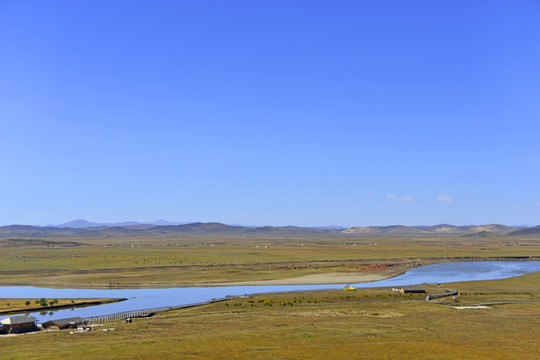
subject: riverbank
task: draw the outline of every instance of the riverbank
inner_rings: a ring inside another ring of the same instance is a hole
[[[58,299],[44,299],[46,304],[49,304],[45,306],[38,305],[42,302],[38,298],[24,299],[18,298],[14,299],[6,298],[0,298],[0,315],[5,315],[23,313],[39,312],[44,311],[46,312],[50,311],[100,305],[124,301],[128,299],[123,298],[105,299],[64,299],[66,298]]]
[[[239,282],[225,282],[214,285],[218,286],[253,286],[276,285],[309,285],[332,284],[363,283],[382,280],[396,276],[404,273],[404,270],[388,271],[381,270],[380,272],[360,273],[336,273],[338,272],[307,275],[285,279],[266,280]]]
[[[271,285],[345,283],[374,281],[398,275],[413,268],[434,262],[422,259],[371,259],[367,260],[331,260],[280,262],[230,265],[201,265],[150,267],[123,269],[106,269],[65,271],[45,272],[29,271],[3,272],[0,281],[0,286],[29,286],[55,288],[121,289],[136,288],[167,288],[225,286],[233,284],[246,285],[266,284]]]
[[[146,319],[133,319],[132,323],[117,321],[82,333],[73,330],[33,333],[31,347],[26,336],[6,337],[2,339],[2,354],[7,359],[56,359],[60,353],[63,357],[106,359],[131,358],[144,359],[167,358],[200,359],[261,359],[278,358],[297,359],[316,358],[375,359],[515,359],[537,359],[540,348],[537,340],[540,336],[540,329],[537,325],[540,303],[515,304],[495,306],[490,309],[480,308],[458,310],[454,307],[424,302],[425,294],[399,294],[388,289],[374,288],[348,292],[333,290],[258,295],[243,299],[233,299],[217,303],[160,313]],[[461,291],[456,300],[446,300],[453,306],[464,306],[495,301],[529,301],[540,300],[540,272],[508,279],[433,285],[433,293],[448,287]]]
[[[18,287],[0,288],[0,292],[11,293],[13,297],[24,297],[36,294],[49,298],[72,297],[101,298],[129,298],[127,302],[78,309],[62,310],[49,314],[31,313],[35,317],[41,320],[54,318],[58,319],[76,316],[84,318],[136,311],[143,309],[154,309],[199,304],[203,303],[209,300],[234,298],[251,294],[287,293],[296,291],[335,290],[340,289],[344,283],[338,286],[329,284],[317,285],[267,285],[257,286],[239,285],[215,287],[168,288],[140,289],[62,289]],[[355,283],[355,287],[359,288],[376,287],[389,288],[417,284],[431,284],[449,282],[497,279],[514,276],[530,272],[540,271],[540,261],[482,261],[480,262],[456,262],[433,264],[420,268],[411,270],[402,275],[383,280],[363,283]]]
[[[149,267],[124,269],[107,269],[41,272],[33,271],[1,272],[0,286],[28,286],[54,288],[123,289],[206,287],[240,285],[261,285],[332,284],[360,283],[380,280],[396,276],[416,267],[443,262],[496,261],[527,261],[540,260],[539,256],[469,257],[455,257],[397,258],[387,259],[302,261],[228,265],[204,265]]]
[[[120,289],[137,288],[206,287],[228,284],[306,284],[363,282],[394,276],[418,266],[439,262],[534,259],[530,255],[540,256],[540,239],[486,238],[439,237],[429,238],[368,238],[344,237],[336,238],[286,237],[277,236],[269,238],[253,237],[221,237],[197,237],[181,239],[146,239],[114,238],[88,241],[89,246],[73,248],[3,248],[0,254],[0,286],[29,286],[55,288]]]

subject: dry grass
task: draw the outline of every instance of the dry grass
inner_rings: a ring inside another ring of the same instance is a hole
[[[120,323],[108,324],[103,328],[115,331],[101,331],[97,328],[90,332],[71,334],[67,331],[36,334],[0,339],[3,359],[55,359],[64,357],[100,359],[225,359],[446,359],[538,359],[540,331],[539,320],[540,272],[512,279],[440,285],[429,290],[437,291],[441,288],[456,288],[466,293],[457,297],[461,304],[498,300],[502,293],[509,298],[534,301],[526,304],[495,306],[488,309],[456,310],[448,306],[424,302],[422,294],[405,295],[381,289],[361,289],[355,292],[328,291],[265,295],[247,299],[238,299],[196,308],[160,314],[150,319],[136,319],[132,324]]]
[[[329,291],[258,296],[252,299],[233,300],[196,308],[159,314],[150,319],[135,319],[133,323],[113,323],[89,332],[71,334],[67,331],[48,332],[0,338],[1,359],[50,359],[65,358],[112,359],[336,359],[538,359],[540,331],[540,272],[512,279],[440,285],[429,290],[436,292],[443,288],[455,288],[463,292],[455,301],[446,298],[447,305],[423,302],[424,295],[403,295],[380,289],[361,289],[356,292]],[[162,239],[100,239],[83,248],[49,249],[2,249],[0,256],[0,281],[5,284],[23,284],[99,286],[151,286],[279,279],[332,272],[398,271],[424,263],[469,257],[482,258],[516,256],[540,256],[540,240],[530,239],[397,238],[372,239],[347,237],[343,238],[245,239],[232,238]],[[455,310],[453,305],[467,305],[498,301],[518,301],[527,303],[495,306],[485,309]],[[401,264],[396,268],[375,268],[381,264]],[[463,244],[473,241],[473,247]]]
[[[402,270],[425,263],[470,257],[481,258],[524,256],[540,256],[540,240],[532,238],[526,239],[504,238],[500,239],[430,238],[358,238],[348,236],[339,238],[220,238],[146,239],[84,239],[90,246],[75,248],[4,248],[0,254],[0,283],[4,285],[75,286],[94,287],[181,286],[241,281],[254,281],[292,278],[301,276],[333,272],[360,272],[374,270],[368,265],[383,263],[404,264]],[[465,246],[472,241],[474,246]]]

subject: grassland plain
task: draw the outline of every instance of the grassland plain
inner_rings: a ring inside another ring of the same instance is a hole
[[[400,294],[387,289],[360,289],[355,292],[327,291],[261,295],[246,299],[235,299],[194,308],[162,313],[148,319],[135,319],[133,323],[116,322],[93,328],[90,332],[56,331],[0,338],[3,359],[49,359],[66,358],[117,359],[337,359],[537,359],[540,352],[540,272],[509,279],[432,285],[428,287],[428,292],[439,292],[444,288],[458,289],[462,293],[455,299],[445,299],[442,304],[425,302],[423,294]],[[516,303],[480,308],[459,310],[453,307],[495,302]]]
[[[530,238],[501,237],[496,239],[486,238],[441,237],[435,238],[372,238],[344,236],[340,237],[202,237],[170,239],[83,238],[86,246],[65,248],[52,246],[4,247],[0,253],[0,285],[22,285],[76,287],[156,287],[230,284],[234,282],[289,281],[294,278],[331,273],[351,275],[357,274],[391,276],[416,266],[434,262],[470,259],[485,259],[540,256],[540,239]],[[80,240],[76,238],[61,241]]]

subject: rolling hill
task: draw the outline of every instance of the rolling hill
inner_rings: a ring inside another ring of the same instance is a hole
[[[462,236],[493,237],[506,235],[511,236],[540,236],[540,226],[522,229],[499,224],[458,226],[446,224],[442,224],[431,226],[409,226],[399,225],[383,226],[351,227],[347,229],[328,227],[313,228],[309,227],[287,226],[263,226],[257,227],[234,225],[228,225],[216,222],[205,223],[201,222],[177,225],[160,225],[144,224],[128,222],[127,225],[117,226],[95,226],[99,223],[90,223],[83,220],[76,220],[71,227],[44,227],[24,225],[12,225],[0,227],[0,238],[23,238],[100,237],[170,237],[203,236],[347,236],[361,237],[382,236],[437,236]],[[89,226],[83,227],[76,227],[85,224]]]
[[[383,226],[357,227],[352,227],[343,231],[344,234],[378,236],[405,236],[409,235],[413,236],[461,236],[475,234],[482,232],[487,232],[504,235],[511,233],[517,230],[517,228],[504,225],[496,224],[483,225],[479,226],[475,225],[459,226],[447,224],[438,224],[440,225],[426,226],[405,226],[401,225]]]
[[[495,239],[498,238],[502,238],[505,236],[502,234],[500,234],[485,230],[477,233],[463,235],[463,237],[467,237],[484,238],[491,238]]]
[[[215,222],[205,223],[198,222],[189,224],[160,226],[155,226],[147,224],[122,226],[93,226],[81,228],[69,227],[57,228],[59,227],[43,227],[23,225],[13,225],[0,227],[0,238],[8,238],[12,237],[27,238],[72,237],[170,237],[196,236],[289,236],[339,234],[341,229],[326,229],[289,226],[279,227],[270,226],[258,227],[232,226]]]
[[[536,227],[527,228],[511,232],[511,233],[508,234],[511,236],[540,236],[540,226],[536,226]]]

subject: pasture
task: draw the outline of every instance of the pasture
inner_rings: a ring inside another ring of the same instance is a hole
[[[433,262],[474,259],[540,256],[540,240],[533,238],[518,238],[476,239],[457,237],[419,238],[371,238],[348,236],[335,237],[206,237],[157,239],[135,238],[84,238],[85,246],[66,248],[50,246],[4,247],[0,253],[0,285],[21,285],[87,287],[154,287],[208,285],[247,281],[285,280],[302,276],[330,273],[354,274],[352,273],[395,275],[413,267]]]
[[[262,295],[247,299],[238,299],[187,309],[162,313],[148,319],[134,319],[133,323],[116,322],[93,328],[91,332],[54,331],[0,339],[3,359],[54,359],[61,357],[103,359],[131,358],[144,359],[172,358],[193,359],[329,359],[337,357],[347,359],[537,359],[539,354],[540,272],[510,279],[433,285],[427,289],[431,292],[437,292],[444,288],[456,288],[462,293],[455,299],[445,299],[446,304],[426,303],[423,294],[399,294],[386,289],[360,289],[356,292],[328,291]],[[499,301],[520,303],[461,310],[453,307]]]

